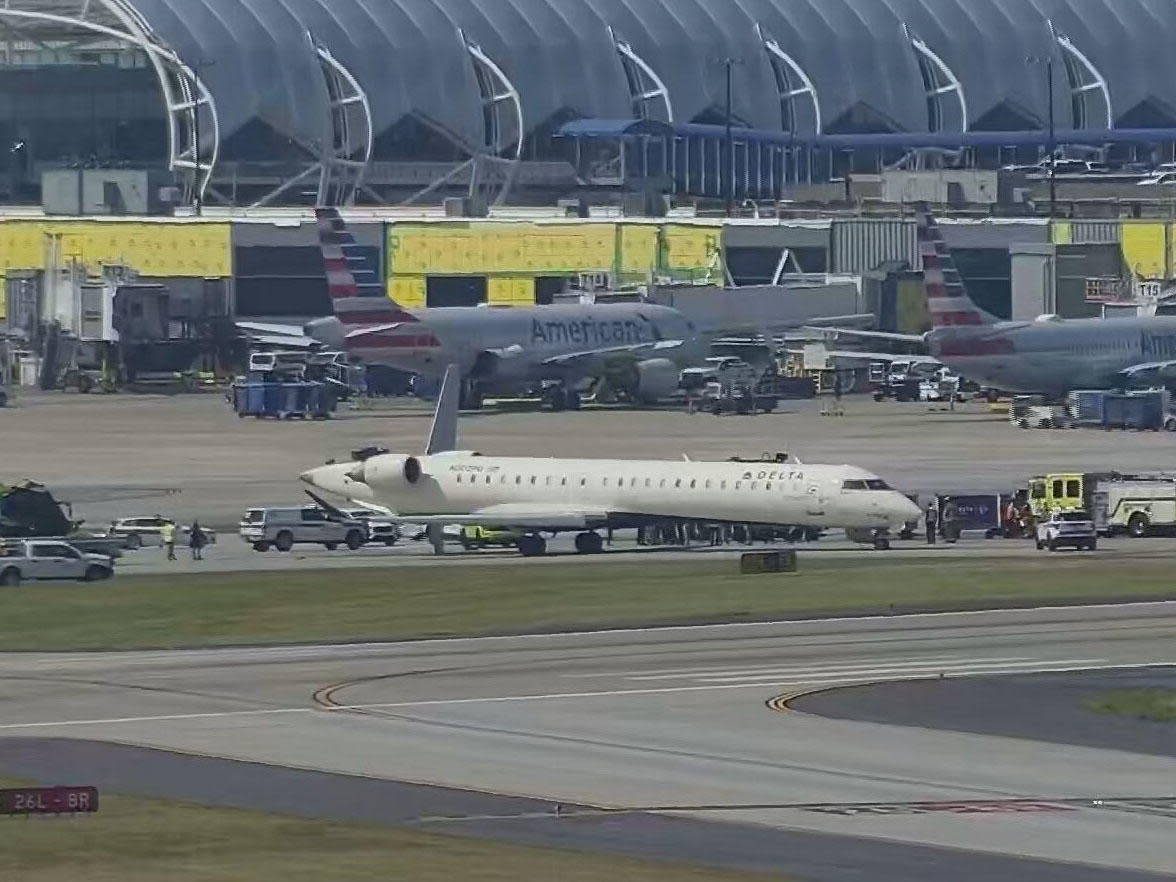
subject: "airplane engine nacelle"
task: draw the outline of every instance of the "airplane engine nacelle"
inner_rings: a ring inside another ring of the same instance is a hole
[[[639,361],[635,366],[635,382],[630,392],[633,398],[641,403],[652,404],[674,393],[679,387],[681,371],[676,363],[670,359],[658,358]]]
[[[362,465],[364,482],[372,486],[379,485],[387,489],[415,485],[421,481],[425,471],[421,462],[416,456],[394,455],[379,455],[366,460]]]

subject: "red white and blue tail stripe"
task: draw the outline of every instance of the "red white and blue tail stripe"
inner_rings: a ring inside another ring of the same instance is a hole
[[[916,204],[917,238],[923,269],[927,304],[933,328],[972,327],[998,324],[999,319],[982,309],[968,296],[950,250],[945,243],[940,229],[926,204]]]
[[[390,299],[378,271],[364,253],[336,209],[322,208],[316,210],[319,237],[333,312],[346,329],[403,323],[415,323],[420,320]]]

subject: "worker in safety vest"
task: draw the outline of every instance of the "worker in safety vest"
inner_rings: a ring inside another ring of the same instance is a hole
[[[163,524],[161,531],[161,539],[167,553],[167,560],[176,560],[175,550],[176,528],[174,523],[168,521]]]

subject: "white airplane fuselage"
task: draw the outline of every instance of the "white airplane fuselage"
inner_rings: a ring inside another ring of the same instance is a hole
[[[551,528],[586,529],[663,518],[719,522],[840,527],[859,530],[895,530],[920,517],[920,508],[874,475],[853,466],[780,462],[569,459],[485,456],[461,451],[430,456],[378,455],[364,461],[323,466],[306,472],[301,479],[317,488],[360,502],[383,506],[402,517],[452,515],[465,517],[483,511],[529,513],[524,527],[551,512]],[[582,524],[562,517],[560,512],[589,512]]]

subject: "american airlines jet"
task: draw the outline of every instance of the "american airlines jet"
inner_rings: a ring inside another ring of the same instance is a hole
[[[681,369],[706,358],[709,341],[680,311],[663,305],[639,303],[558,305],[502,308],[443,307],[406,309],[391,299],[381,279],[336,209],[317,209],[316,214],[333,315],[309,322],[301,332],[362,362],[387,365],[440,380],[449,364],[457,364],[463,379],[463,405],[478,406],[483,393],[513,394],[527,387],[544,387],[543,401],[554,410],[579,407],[578,383],[600,375],[610,360],[625,359],[633,364],[631,393],[637,400],[654,401],[677,390]],[[281,335],[300,330],[261,324],[239,323],[244,330]]]
[[[591,554],[603,549],[599,529],[633,527],[664,520],[842,527],[856,540],[887,548],[889,532],[920,518],[920,508],[877,476],[854,466],[803,464],[786,456],[772,461],[694,462],[690,461],[578,459],[496,456],[456,450],[458,371],[452,366],[446,373],[425,454],[382,453],[351,462],[328,464],[302,473],[304,483],[403,521],[426,524],[436,552],[442,552],[441,529],[444,525],[468,524],[525,530],[518,549],[528,557],[546,553],[545,533],[576,532],[576,550]]]
[[[1176,379],[1176,317],[1161,316],[1114,318],[1062,319],[1048,315],[1031,322],[1002,321],[983,310],[969,297],[937,224],[926,206],[918,206],[918,236],[932,329],[925,337],[929,353],[970,380],[1002,390],[1061,396],[1074,389],[1109,389],[1140,385],[1162,384]]]

